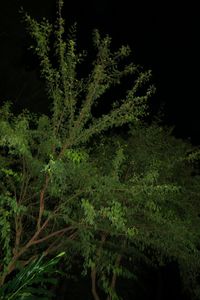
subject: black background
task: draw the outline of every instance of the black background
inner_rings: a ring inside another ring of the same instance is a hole
[[[104,34],[108,33],[113,39],[114,47],[123,44],[128,44],[132,47],[135,62],[140,64],[146,69],[151,69],[153,73],[153,81],[158,91],[152,100],[155,111],[162,105],[165,112],[164,123],[175,126],[174,132],[178,137],[191,138],[193,143],[200,144],[199,93],[199,30],[200,26],[198,8],[190,1],[183,1],[179,4],[175,1],[141,1],[87,0],[83,1],[77,0],[65,1],[65,5],[63,15],[66,20],[67,25],[71,25],[75,20],[78,24],[78,36],[84,47],[91,41],[92,29],[97,28]],[[20,21],[19,9],[22,5],[26,11],[39,20],[43,17],[52,19],[55,15],[56,9],[55,0],[8,0],[1,2],[0,21],[0,97],[1,101],[9,99],[15,102],[20,107],[32,106],[33,110],[41,110],[43,102],[43,107],[48,105],[43,89],[43,85],[39,79],[36,61],[27,49],[29,45],[24,26]]]

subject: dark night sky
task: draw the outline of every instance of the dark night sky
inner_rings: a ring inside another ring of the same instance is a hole
[[[111,34],[114,45],[129,44],[133,50],[135,61],[148,69],[152,69],[154,77],[153,81],[157,88],[157,93],[153,100],[156,108],[161,103],[165,104],[166,123],[175,125],[177,136],[186,137],[191,137],[193,142],[200,143],[199,95],[198,91],[199,77],[199,49],[198,45],[200,22],[198,10],[190,1],[184,1],[175,7],[173,1],[159,1],[159,4],[154,1],[138,1],[90,0],[82,1],[74,0],[70,2],[66,0],[64,15],[68,24],[78,21],[78,28],[81,39],[87,43],[91,37],[92,28],[99,28],[101,32]],[[18,10],[21,6],[33,16],[39,18],[44,16],[49,18],[55,14],[55,0],[6,0],[1,4],[0,17],[0,97],[1,101],[7,99],[13,100],[19,105],[24,106],[31,101],[33,106],[37,111],[37,101],[44,101],[43,87],[38,79],[34,62],[27,67],[27,55],[26,46],[28,46],[24,28],[20,21]]]

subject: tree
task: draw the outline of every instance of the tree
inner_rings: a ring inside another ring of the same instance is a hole
[[[147,100],[154,89],[150,86],[145,94],[140,96],[139,91],[140,87],[150,79],[150,72],[141,72],[138,66],[132,63],[121,67],[121,60],[130,54],[129,47],[122,46],[119,50],[113,53],[110,48],[111,44],[110,37],[101,38],[99,31],[94,32],[94,43],[97,53],[91,74],[86,78],[78,78],[76,72],[78,64],[83,60],[84,53],[77,53],[75,38],[71,37],[65,42],[63,38],[64,30],[64,22],[61,16],[62,1],[58,1],[58,17],[54,28],[46,19],[39,23],[25,13],[25,20],[30,33],[36,42],[34,49],[40,60],[41,74],[46,81],[47,93],[51,102],[51,111],[49,115],[35,115],[25,110],[20,114],[16,116],[12,113],[8,102],[1,107],[0,126],[0,137],[1,157],[0,161],[1,179],[1,241],[2,245],[1,258],[1,286],[6,278],[19,264],[25,265],[42,251],[47,254],[61,247],[63,242],[63,235],[68,240],[74,240],[82,231],[83,222],[81,218],[80,201],[91,182],[85,178],[91,178],[95,173],[87,163],[87,152],[84,148],[89,139],[112,127],[137,122],[145,113]],[[116,84],[120,84],[121,78],[128,75],[135,75],[135,80],[132,88],[128,90],[124,100],[114,102],[111,112],[98,118],[94,117],[91,110],[97,104],[104,92]],[[52,54],[50,42],[53,33],[55,37],[54,51],[57,59],[57,63],[51,61]],[[90,207],[87,200],[82,200],[82,206],[89,211]]]
[[[199,192],[198,176],[192,176],[193,167],[189,162],[193,149],[190,145],[177,140],[169,135],[167,131],[155,125],[149,126],[144,125],[141,120],[146,113],[147,100],[154,89],[150,86],[145,95],[141,95],[140,87],[149,82],[151,72],[142,72],[139,67],[131,63],[122,68],[121,60],[130,54],[129,47],[123,47],[113,53],[110,48],[111,40],[108,36],[101,38],[98,31],[94,31],[94,43],[97,53],[91,74],[86,78],[81,78],[76,74],[77,66],[83,59],[84,54],[77,53],[76,42],[72,35],[65,43],[63,36],[64,32],[64,22],[61,16],[62,1],[59,1],[57,22],[55,28],[45,20],[39,23],[32,19],[26,14],[25,19],[29,27],[29,31],[36,42],[35,50],[40,59],[42,75],[46,82],[48,96],[51,101],[51,112],[47,115],[35,115],[25,110],[16,117],[11,111],[9,102],[2,106],[0,112],[0,201],[1,243],[1,285],[5,283],[6,278],[13,270],[26,265],[42,253],[46,255],[65,250],[72,260],[75,253],[83,258],[83,271],[91,274],[92,293],[95,300],[100,299],[99,289],[103,290],[107,299],[118,299],[116,288],[117,276],[132,276],[133,270],[125,268],[125,261],[130,258],[134,264],[140,259],[162,265],[168,259],[177,259],[189,283],[193,282],[191,276],[197,274],[199,263]],[[120,84],[122,76],[135,75],[133,87],[128,91],[124,100],[115,101],[110,112],[96,119],[91,110],[102,98],[105,92],[115,84]],[[110,135],[108,130],[129,123],[130,129],[125,138],[117,135]],[[54,46],[57,62],[52,56],[50,40],[54,33],[56,38]]]

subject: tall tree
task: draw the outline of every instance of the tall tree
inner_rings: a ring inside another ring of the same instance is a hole
[[[111,37],[101,38],[99,31],[94,32],[94,45],[97,52],[91,73],[85,78],[81,78],[77,72],[78,65],[84,59],[85,53],[78,53],[73,29],[65,42],[64,33],[64,21],[61,16],[62,1],[59,1],[57,21],[54,27],[45,20],[39,23],[26,14],[25,18],[30,32],[36,43],[33,48],[40,59],[42,76],[46,81],[47,93],[51,102],[51,109],[48,115],[35,115],[25,110],[16,117],[11,111],[9,102],[2,106],[0,112],[0,205],[1,242],[2,248],[0,255],[1,286],[5,283],[6,278],[12,271],[29,263],[42,252],[47,255],[54,252],[66,250],[72,260],[74,252],[83,258],[83,271],[91,274],[91,290],[95,300],[100,299],[99,289],[103,289],[107,299],[118,299],[116,288],[117,276],[131,276],[133,270],[124,268],[126,259],[131,259],[135,263],[141,259],[159,264],[164,263],[167,258],[176,259],[191,285],[190,276],[197,273],[199,265],[199,192],[198,176],[192,176],[192,165],[189,164],[188,153],[193,152],[192,147],[171,137],[165,130],[157,126],[146,127],[140,120],[146,114],[147,100],[154,89],[150,86],[143,95],[140,87],[149,82],[150,72],[142,72],[139,67],[131,63],[122,68],[122,59],[130,55],[130,48],[123,46],[115,52],[111,51]],[[110,113],[95,118],[92,110],[112,86],[120,84],[122,77],[134,75],[133,86],[122,100],[114,101]],[[128,123],[131,128],[125,139],[119,136],[106,136],[106,130],[121,126]],[[52,47],[52,36],[56,38]]]
[[[2,227],[1,236],[2,245],[1,258],[1,284],[3,284],[7,275],[11,273],[19,262],[26,264],[40,251],[44,251],[48,254],[62,243],[62,235],[71,240],[77,236],[82,222],[72,218],[80,213],[72,210],[72,201],[77,204],[87,185],[87,180],[82,184],[86,174],[93,176],[93,171],[88,170],[88,166],[82,166],[81,162],[86,160],[85,155],[79,148],[84,146],[90,138],[112,127],[137,122],[145,113],[147,100],[154,89],[150,86],[145,95],[139,95],[138,91],[143,84],[149,81],[151,75],[149,71],[141,72],[135,64],[131,63],[122,67],[121,60],[130,55],[130,48],[123,46],[116,52],[111,51],[111,40],[108,36],[101,38],[99,32],[95,30],[93,39],[96,52],[96,58],[92,64],[93,68],[90,74],[85,78],[78,78],[77,67],[84,57],[84,53],[78,53],[73,28],[66,42],[64,36],[64,21],[61,15],[63,1],[58,1],[58,14],[55,26],[44,20],[40,23],[25,14],[25,20],[31,35],[36,43],[33,47],[40,60],[41,74],[46,81],[47,93],[51,103],[50,115],[34,115],[25,110],[18,117],[12,114],[8,103],[1,107],[0,129],[1,163],[1,223]],[[127,92],[124,100],[114,102],[111,112],[98,118],[93,117],[92,109],[102,97],[105,92],[115,84],[120,84],[120,80],[126,75],[135,75],[133,87]],[[55,39],[55,43],[51,45],[52,35]],[[52,46],[54,50],[55,57],[52,58]],[[87,201],[82,203],[87,207]]]

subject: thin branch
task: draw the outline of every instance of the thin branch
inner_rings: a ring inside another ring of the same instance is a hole
[[[91,273],[92,289],[92,294],[95,300],[100,300],[99,296],[96,289],[96,267],[94,267],[91,269]]]
[[[61,248],[62,242],[62,240],[59,244],[59,241],[61,238],[63,234],[64,236],[64,231],[63,233],[59,235],[59,239],[58,238],[54,240],[44,252],[44,254],[45,256],[49,254],[50,253],[54,252],[56,250]],[[77,231],[75,231],[75,232],[71,234],[68,238],[68,239],[73,240],[74,240],[75,237],[77,233]],[[57,246],[54,246],[55,245]]]
[[[22,231],[22,221],[21,216],[16,216],[15,219],[15,245],[13,250],[13,254],[15,254],[19,248],[20,242]]]
[[[40,201],[39,214],[37,222],[37,230],[39,230],[41,225],[41,221],[44,210],[44,197],[46,190],[47,189],[50,178],[48,175],[46,177],[44,186],[42,190],[41,189],[40,197]]]
[[[24,200],[27,193],[28,185],[30,181],[31,177],[29,176],[27,176],[27,180],[26,180],[23,193],[21,198],[22,202]]]
[[[75,228],[72,226],[69,227],[65,228],[54,232],[40,239],[36,240],[32,242],[33,246],[34,244],[38,244],[52,237],[57,236],[62,233],[64,233],[73,229]]]
[[[21,202],[23,191],[24,188],[26,175],[25,162],[24,155],[22,158],[22,167],[23,171],[22,174],[23,178],[20,191],[19,202]]]
[[[94,265],[91,269],[91,275],[92,289],[92,293],[95,300],[100,300],[99,296],[97,292],[96,285],[96,279],[97,275],[96,266],[94,263]],[[105,244],[106,238],[107,237],[105,233],[101,235],[101,241],[100,246],[97,252],[97,259],[98,261],[104,242]]]
[[[115,289],[117,276],[116,272],[113,272],[113,274],[110,286],[111,290],[114,291]],[[115,262],[115,267],[118,267],[120,263],[122,256],[120,255],[118,255]],[[107,298],[107,300],[112,300],[111,296],[109,295]]]

